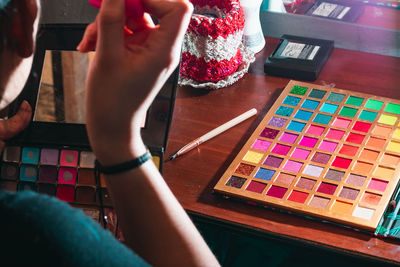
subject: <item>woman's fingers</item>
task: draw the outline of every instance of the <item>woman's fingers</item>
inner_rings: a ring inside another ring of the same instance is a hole
[[[31,120],[32,111],[31,107],[27,101],[23,101],[19,109],[16,114],[12,117],[8,119],[4,120],[0,120],[0,140],[6,140],[13,137],[19,133],[26,128],[29,124]]]

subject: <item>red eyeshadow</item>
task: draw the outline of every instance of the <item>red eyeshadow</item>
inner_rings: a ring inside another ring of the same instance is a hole
[[[352,129],[357,131],[361,131],[367,133],[369,130],[371,126],[371,125],[372,124],[368,123],[357,121],[354,125]]]
[[[283,198],[283,197],[287,190],[287,188],[280,187],[276,186],[271,186],[266,195],[278,198]]]
[[[258,193],[262,193],[262,192],[266,186],[266,184],[254,181],[251,181],[247,188],[246,189],[246,190]]]
[[[362,143],[365,137],[365,135],[358,134],[354,133],[350,133],[347,138],[346,141],[351,143],[360,144]]]
[[[59,185],[57,189],[57,198],[63,201],[68,202],[73,202],[74,200],[75,188],[70,186],[63,186]]]
[[[347,145],[343,145],[339,152],[341,154],[347,155],[350,156],[355,156],[357,152],[358,148],[358,147],[351,146]]]
[[[321,183],[317,190],[317,192],[323,193],[331,195],[333,195],[337,187],[337,185],[326,183]]]
[[[346,169],[348,168],[352,161],[351,159],[348,159],[340,157],[337,156],[332,163],[332,167],[333,166]]]
[[[288,200],[300,203],[304,203],[307,198],[309,194],[307,193],[302,192],[298,191],[294,191],[296,190],[292,191],[292,192],[288,198]]]

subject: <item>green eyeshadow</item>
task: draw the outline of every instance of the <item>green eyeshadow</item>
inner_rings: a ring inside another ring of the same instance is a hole
[[[307,89],[307,87],[304,87],[296,85],[294,86],[293,86],[290,92],[292,94],[300,95],[304,95],[306,93]]]
[[[327,115],[318,113],[313,120],[313,122],[320,123],[326,125],[328,125],[330,121],[332,118],[332,116]]]
[[[370,121],[374,121],[375,120],[378,113],[370,111],[363,110],[360,114],[359,117],[359,119]]]
[[[340,111],[339,114],[340,115],[353,118],[356,114],[358,110],[356,109],[344,106]]]
[[[386,112],[397,114],[400,114],[400,105],[398,104],[388,103],[384,110]]]
[[[345,96],[346,95],[342,94],[331,92],[327,99],[327,101],[335,102],[338,103],[342,102]]]
[[[312,90],[308,96],[314,98],[321,99],[325,96],[326,92],[326,91],[316,89],[312,89]]]
[[[380,110],[382,106],[385,103],[382,101],[375,100],[369,99],[368,100],[365,105],[365,108],[376,110]]]
[[[346,104],[359,107],[360,105],[361,107],[361,105],[364,100],[364,98],[357,97],[353,96],[348,96],[350,97],[346,100],[345,104]]]

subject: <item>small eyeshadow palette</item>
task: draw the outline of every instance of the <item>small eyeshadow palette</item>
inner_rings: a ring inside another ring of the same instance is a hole
[[[287,86],[214,188],[216,192],[266,206],[271,206],[297,213],[352,226],[371,231],[375,231],[396,188],[400,177],[400,101],[376,96],[295,81],[291,81]]]
[[[334,42],[330,40],[316,39],[302,37],[289,35],[283,35],[278,46],[272,54],[268,58],[264,64],[264,72],[267,74],[291,78],[300,80],[313,81],[317,79],[322,69],[329,57],[334,47]]]
[[[31,190],[50,195],[83,209],[85,213],[101,223],[120,238],[122,234],[117,230],[118,221],[112,206],[112,202],[102,175],[95,177],[94,155],[91,151],[85,127],[85,83],[88,67],[95,53],[82,54],[75,50],[83,35],[86,25],[60,25],[50,26],[42,25],[37,42],[36,51],[31,74],[25,87],[16,101],[9,106],[9,117],[15,114],[23,100],[27,100],[33,108],[33,119],[28,128],[14,138],[8,141],[2,156],[0,175],[0,189],[15,191]],[[162,165],[175,99],[179,70],[177,69],[159,92],[143,120],[141,133],[144,141],[151,153],[155,164],[162,172]]]
[[[319,0],[315,2],[305,14],[306,15],[324,18],[342,21],[349,22],[355,22],[363,13],[365,8],[363,3],[355,1],[347,1],[325,0]]]

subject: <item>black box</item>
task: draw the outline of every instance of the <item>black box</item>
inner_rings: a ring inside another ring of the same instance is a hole
[[[352,1],[346,1],[324,0],[317,0],[310,8],[305,15],[313,16],[341,21],[348,22],[354,22],[361,16],[364,11],[365,7],[363,3],[355,1],[351,2]]]
[[[312,81],[316,80],[324,65],[328,59],[334,47],[334,41],[330,40],[308,38],[288,35],[283,35],[278,46],[268,59],[266,61],[264,65],[264,71],[266,74],[285,77],[300,80]]]

